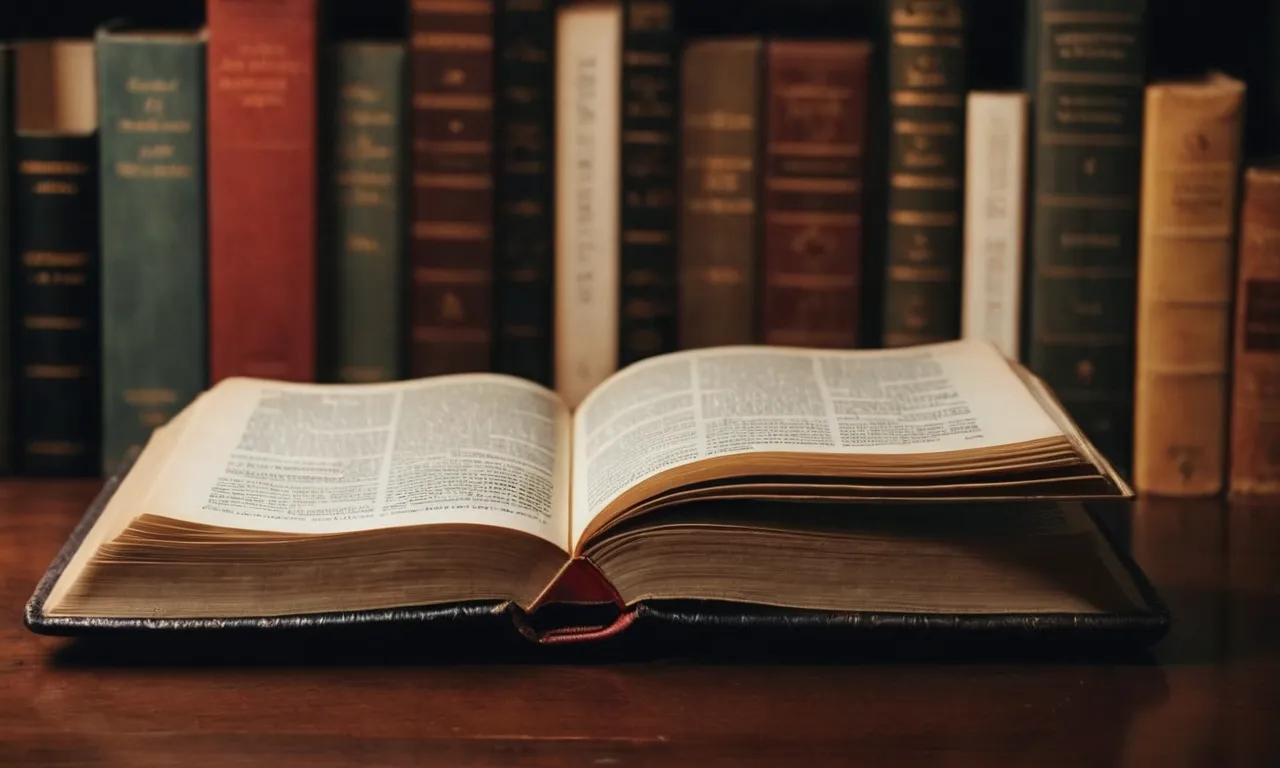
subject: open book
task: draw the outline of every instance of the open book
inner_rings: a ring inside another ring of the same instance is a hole
[[[1144,596],[1078,500],[1130,497],[1133,493],[1086,440],[1040,381],[980,342],[955,342],[888,352],[729,347],[664,355],[630,366],[604,382],[572,414],[552,391],[517,378],[480,373],[365,386],[298,384],[249,379],[227,379],[204,394],[152,438],[49,587],[41,607],[45,617],[172,619],[287,616],[493,601],[531,611],[550,602],[614,602],[623,609],[654,600],[706,600],[815,611],[959,614],[1120,614],[1145,610]]]

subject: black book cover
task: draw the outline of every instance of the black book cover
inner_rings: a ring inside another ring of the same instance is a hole
[[[499,7],[496,23],[496,156],[497,227],[495,276],[496,302],[495,370],[551,386],[553,378],[553,290],[555,199],[554,172],[554,58],[555,12],[553,0],[505,0]]]
[[[676,350],[676,311],[677,139],[678,70],[677,63],[678,34],[673,2],[630,2],[623,2],[621,154],[621,202],[619,369],[647,357]]]
[[[813,643],[850,648],[871,649],[909,644],[925,647],[1027,648],[1052,653],[1136,651],[1158,642],[1169,629],[1170,614],[1162,598],[1094,510],[1091,518],[1115,553],[1121,574],[1130,580],[1144,606],[1131,611],[1095,614],[1053,613],[962,614],[810,610],[711,600],[654,599],[630,605],[550,603],[528,614],[510,602],[494,600],[375,610],[279,616],[186,619],[78,618],[48,616],[44,607],[50,592],[128,472],[128,464],[108,480],[42,578],[26,607],[24,621],[30,631],[47,635],[84,637],[259,637],[263,641],[290,633],[332,635],[422,632],[429,637],[520,638],[542,645],[589,643],[636,638],[646,643],[664,638],[678,646],[714,640],[727,653],[735,646],[781,643],[805,649]]]
[[[17,459],[22,474],[46,476],[85,476],[97,474],[100,419],[99,374],[99,294],[97,134],[73,135],[18,134],[14,140],[13,217],[14,300],[16,337]]]

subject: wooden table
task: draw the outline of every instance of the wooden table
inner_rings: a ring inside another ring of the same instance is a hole
[[[0,765],[240,766],[301,764],[318,766],[445,764],[626,766],[648,764],[744,765],[764,764],[1091,765],[1280,765],[1280,505],[1232,506],[1211,502],[1141,501],[1114,523],[1175,613],[1174,628],[1148,660],[866,659],[855,660],[622,658],[578,660],[476,654],[439,660],[376,647],[330,657],[312,648],[265,660],[225,647],[168,659],[152,650],[102,652],[31,634],[21,624],[22,606],[97,486],[95,482],[0,482]]]

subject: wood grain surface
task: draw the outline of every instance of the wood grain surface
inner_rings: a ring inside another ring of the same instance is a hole
[[[439,647],[386,638],[334,644],[289,640],[271,644],[159,645],[86,643],[34,636],[21,625],[22,606],[98,485],[93,482],[0,482],[0,765],[240,766],[561,765],[851,765],[1218,766],[1280,763],[1280,505],[1226,506],[1216,502],[1143,501],[1111,520],[1174,611],[1174,629],[1150,655],[1124,658],[1023,658],[999,654],[901,655],[808,653],[805,648],[715,649],[640,647],[546,652],[473,642]]]

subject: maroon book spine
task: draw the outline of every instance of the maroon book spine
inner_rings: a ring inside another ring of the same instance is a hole
[[[862,224],[863,176],[871,45],[865,42],[777,41],[768,44],[766,70],[767,107],[764,176],[764,255],[761,331],[766,344],[846,349],[857,345],[863,228]]]
[[[410,8],[413,172],[411,270],[411,375],[418,376],[490,370],[492,366],[493,314],[492,310],[494,183],[494,4],[492,0],[412,0]]]
[[[207,78],[208,82],[209,349],[211,381],[239,375],[298,381],[313,381],[316,374],[316,201],[317,189],[316,94],[317,0],[208,0]]]

